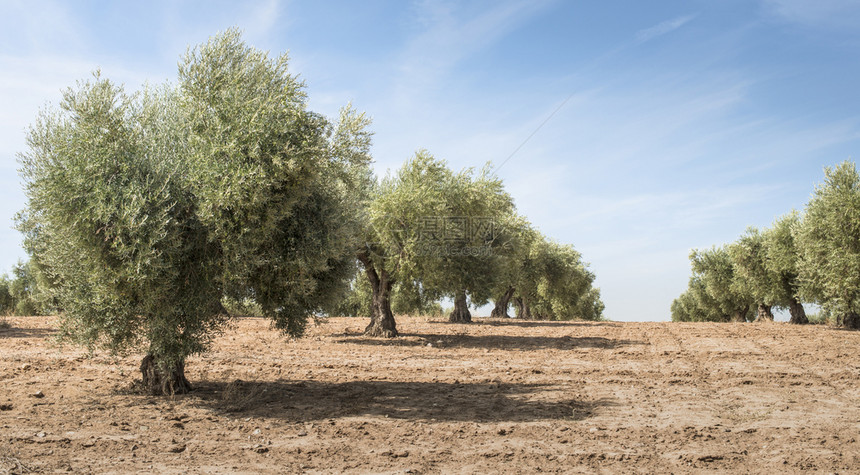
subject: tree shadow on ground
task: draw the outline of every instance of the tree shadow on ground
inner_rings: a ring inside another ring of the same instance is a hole
[[[339,339],[336,343],[345,343],[376,346],[397,346],[404,347],[431,346],[439,348],[498,349],[515,350],[566,349],[584,349],[588,348],[605,349],[613,349],[626,346],[647,344],[643,341],[611,339],[600,337],[573,337],[569,336],[553,337],[531,336],[485,335],[445,334],[419,333],[403,333],[398,338],[390,339],[355,336]]]
[[[59,331],[55,329],[43,328],[21,328],[13,326],[5,329],[0,329],[0,339],[7,338],[46,338],[55,336]]]
[[[471,383],[371,381],[334,382],[300,381],[249,382],[237,380],[232,382],[202,382],[197,384],[194,392],[188,396],[217,412],[238,417],[252,417],[275,418],[295,423],[355,416],[378,416],[397,419],[436,421],[509,422],[521,422],[541,420],[582,420],[592,417],[600,408],[616,405],[608,399],[591,400],[543,400],[542,396],[551,389],[541,384]]]
[[[575,321],[558,321],[536,320],[525,320],[512,318],[508,319],[486,318],[478,317],[473,320],[472,324],[477,324],[489,326],[513,326],[526,328],[539,327],[576,327],[587,326],[591,327],[600,326],[613,326],[616,322],[599,321],[601,322],[579,320]],[[442,323],[451,323],[449,322],[439,322]]]

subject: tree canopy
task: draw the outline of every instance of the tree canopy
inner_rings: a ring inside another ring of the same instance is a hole
[[[798,263],[801,295],[808,300],[821,304],[837,315],[841,324],[850,328],[860,328],[860,177],[853,162],[843,162],[835,167],[825,169],[825,182],[818,186],[807,205],[802,222],[797,228],[796,237],[800,258]]]
[[[775,220],[771,227],[762,231],[751,227],[736,242],[702,252],[694,250],[691,255],[693,275],[688,288],[672,305],[672,318],[677,321],[722,319],[732,315],[739,321],[749,305],[757,304],[759,319],[773,319],[770,307],[789,309],[791,323],[800,324],[809,323],[802,301],[818,304],[825,314],[836,316],[837,323],[847,328],[860,328],[860,177],[853,162],[846,161],[832,168],[825,168],[825,182],[816,188],[803,213],[793,211]]]
[[[184,362],[188,355],[204,351],[227,317],[221,304],[223,297],[253,297],[277,326],[292,334],[301,334],[308,316],[336,297],[345,285],[352,266],[351,246],[357,227],[353,190],[369,176],[367,119],[347,109],[337,125],[308,110],[302,83],[288,72],[286,54],[275,59],[244,44],[238,31],[230,30],[191,50],[181,63],[179,87],[150,87],[133,95],[98,74],[65,92],[59,108],[44,110],[28,133],[29,150],[20,157],[28,202],[18,221],[33,260],[45,271],[62,312],[62,334],[70,341],[120,352],[143,348],[147,354],[141,366],[145,388],[155,393],[183,392],[191,388],[184,376]]]

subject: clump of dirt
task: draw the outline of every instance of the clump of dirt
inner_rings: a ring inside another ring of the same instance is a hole
[[[608,471],[613,472],[671,472],[704,470],[766,472],[811,470],[833,472],[856,470],[860,463],[859,333],[823,327],[780,324],[571,323],[476,319],[474,324],[454,324],[418,318],[397,319],[403,336],[394,340],[362,337],[365,320],[333,318],[311,328],[304,339],[288,340],[259,318],[243,318],[215,342],[211,352],[188,361],[186,373],[195,391],[171,398],[150,397],[128,389],[138,374],[141,355],[119,359],[51,346],[56,323],[49,317],[11,318],[9,329],[0,330],[0,472],[23,473],[33,471],[180,473],[388,472],[431,473]]]

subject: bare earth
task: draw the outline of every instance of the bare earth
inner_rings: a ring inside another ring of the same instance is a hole
[[[782,324],[563,323],[480,320],[473,325],[458,325],[418,318],[399,318],[400,339],[388,340],[362,337],[364,320],[334,318],[309,329],[308,336],[299,340],[284,339],[262,319],[242,319],[214,343],[211,353],[189,360],[186,373],[197,389],[190,395],[159,399],[129,392],[130,381],[138,377],[139,355],[116,361],[100,353],[91,358],[77,348],[53,346],[54,320],[50,317],[9,318],[14,327],[0,332],[0,472],[229,473],[356,473],[679,472],[720,471],[770,473],[807,471],[860,473],[860,333],[817,326],[798,327]]]

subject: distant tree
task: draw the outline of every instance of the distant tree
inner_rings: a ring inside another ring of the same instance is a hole
[[[679,322],[724,322],[730,318],[723,311],[718,301],[711,297],[708,292],[705,284],[700,277],[695,275],[689,279],[688,289],[673,301],[671,308],[671,315],[672,321]]]
[[[392,311],[397,315],[415,315],[438,316],[442,315],[443,309],[439,301],[441,294],[426,288],[420,281],[409,281],[403,280],[397,282],[394,286],[392,292]]]
[[[0,275],[0,316],[2,316],[12,312],[15,306],[15,303],[10,290],[11,281],[6,274]]]
[[[429,223],[438,234],[434,237],[425,232],[423,241],[424,251],[417,262],[418,278],[424,288],[439,295],[447,296],[453,299],[454,307],[448,319],[453,323],[469,323],[471,319],[467,298],[476,306],[486,304],[493,295],[494,287],[506,255],[512,251],[504,229],[508,217],[513,213],[514,207],[512,198],[504,189],[502,181],[486,167],[477,173],[469,168],[450,176],[450,181],[444,184],[443,197],[447,212],[438,216],[435,223]]]
[[[453,174],[443,161],[435,159],[427,151],[419,151],[393,174],[384,177],[379,183],[370,187],[365,202],[364,236],[359,242],[357,256],[370,286],[371,294],[371,320],[365,330],[367,336],[396,337],[398,333],[394,316],[391,306],[392,290],[397,280],[419,280],[420,258],[428,255],[427,240],[435,238],[435,227],[439,218],[447,215],[446,186],[453,181]]]
[[[792,212],[776,220],[771,227],[764,234],[764,245],[766,252],[766,266],[769,271],[777,276],[777,288],[775,301],[779,302],[779,306],[788,308],[790,315],[790,324],[804,324],[809,323],[803,306],[799,299],[799,290],[800,286],[798,265],[799,253],[793,231],[800,225],[800,217],[796,210]]]
[[[345,110],[337,127],[307,109],[302,83],[288,72],[286,55],[273,60],[243,43],[238,32],[231,30],[190,51],[180,65],[180,88],[151,88],[132,96],[99,75],[65,92],[59,110],[45,110],[28,133],[29,152],[20,155],[28,202],[18,221],[29,251],[54,286],[53,294],[62,310],[61,332],[64,338],[93,348],[104,347],[115,353],[146,349],[141,366],[144,387],[153,394],[181,393],[192,389],[183,372],[187,356],[204,351],[228,317],[221,303],[225,296],[239,301],[250,297],[287,333],[300,334],[309,315],[335,299],[343,289],[353,260],[350,254],[357,223],[353,189],[369,175],[367,121],[360,115]]]
[[[532,242],[529,253],[522,263],[521,273],[517,281],[516,302],[519,317],[552,320],[589,319],[601,319],[603,305],[599,298],[599,290],[592,287],[594,276],[581,260],[581,255],[572,246],[557,243],[541,236]]]
[[[694,277],[700,280],[709,297],[717,306],[725,319],[740,322],[746,321],[750,313],[750,307],[755,304],[754,300],[739,276],[726,246],[702,250],[693,250],[690,257]]]
[[[767,263],[767,250],[765,237],[757,228],[751,227],[735,242],[727,247],[732,260],[733,267],[737,275],[737,285],[743,288],[743,292],[749,295],[756,302],[758,311],[755,321],[773,321],[772,307],[785,305],[788,300],[780,281],[780,277]]]
[[[419,282],[395,282],[392,288],[391,297],[391,309],[394,315],[426,315],[437,316],[442,314],[442,308],[438,301],[439,296],[429,292],[421,286]],[[366,317],[371,314],[372,294],[369,281],[364,274],[358,274],[350,283],[350,287],[345,297],[339,300],[333,308],[326,309],[325,313],[331,316],[360,317]]]
[[[372,336],[392,337],[397,335],[396,324],[391,306],[394,287],[398,282],[407,308],[445,296],[454,297],[455,308],[450,319],[454,321],[468,321],[467,293],[471,295],[474,302],[486,301],[490,294],[493,273],[501,244],[494,234],[495,218],[509,212],[512,207],[512,199],[503,191],[501,181],[486,170],[476,174],[470,168],[454,174],[443,160],[436,159],[426,151],[420,151],[395,173],[384,178],[372,190],[367,205],[365,238],[358,251],[358,259],[363,266],[371,288],[371,321],[365,333]]]
[[[795,236],[800,254],[798,266],[801,284],[799,293],[807,300],[821,304],[834,313],[842,326],[855,329],[860,328],[860,177],[853,162],[846,161],[833,168],[826,168],[824,183],[816,187],[814,194],[807,204],[802,223],[797,228]]]
[[[512,216],[506,229],[511,235],[508,239],[511,250],[503,255],[504,264],[496,275],[495,295],[497,296],[491,317],[506,319],[508,304],[512,301],[518,318],[532,319],[565,320],[575,319],[601,320],[604,306],[600,298],[599,289],[592,287],[594,276],[582,261],[581,256],[572,246],[551,241],[536,231],[524,218]]]
[[[32,260],[25,262],[19,261],[13,269],[13,279],[10,283],[9,289],[11,297],[14,302],[14,311],[17,315],[24,316],[42,315],[46,313],[43,307],[39,301],[40,293],[38,272]]]
[[[503,259],[495,274],[495,282],[493,291],[494,299],[494,307],[491,313],[491,318],[509,318],[508,310],[515,296],[518,280],[522,275],[522,265],[525,261],[530,250],[532,242],[538,238],[539,234],[525,218],[513,212],[503,220],[503,225],[497,230],[505,235],[501,237],[508,245],[507,252],[503,255]]]

